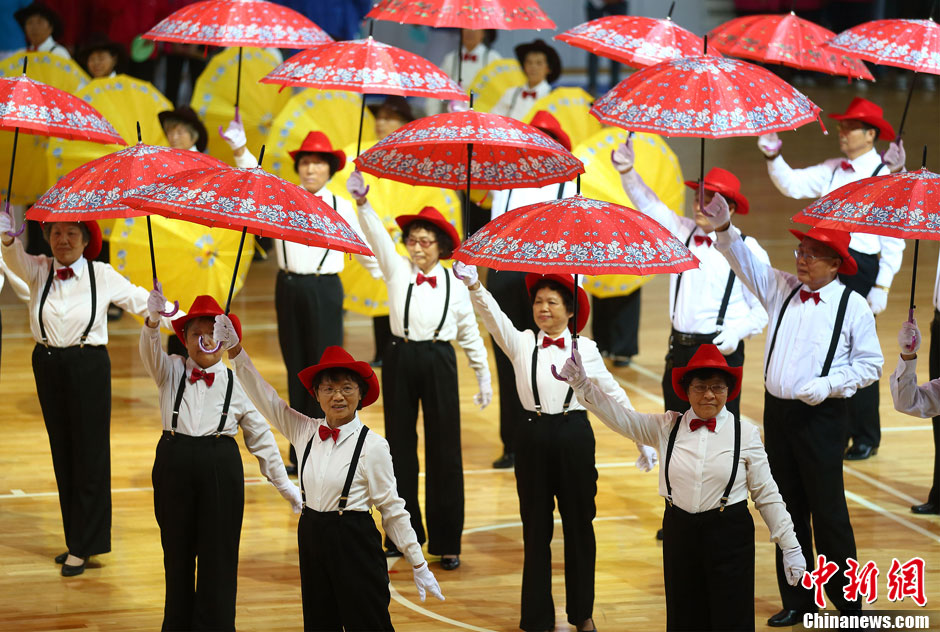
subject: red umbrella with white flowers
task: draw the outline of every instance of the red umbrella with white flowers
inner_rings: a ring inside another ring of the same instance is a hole
[[[534,0],[377,0],[367,17],[395,22],[440,27],[476,29],[555,29],[555,24],[542,10]]]

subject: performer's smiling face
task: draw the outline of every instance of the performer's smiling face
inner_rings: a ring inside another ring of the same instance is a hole
[[[316,393],[318,402],[325,415],[328,424],[334,428],[352,420],[355,415],[362,397],[362,393],[360,387],[352,377],[343,377],[336,378],[323,377],[317,387]]]
[[[526,76],[529,87],[534,87],[547,78],[551,71],[551,68],[548,62],[546,54],[542,52],[530,52],[524,57],[523,71]]]
[[[301,185],[305,189],[311,193],[316,193],[324,186],[330,177],[330,163],[317,153],[303,156],[298,160],[297,167],[297,171]]]
[[[440,248],[435,234],[427,229],[415,227],[410,230],[405,240],[406,248],[412,261],[425,273],[429,272],[437,263],[440,257]]]
[[[537,325],[546,335],[555,338],[563,334],[564,330],[568,327],[569,321],[573,314],[567,307],[560,293],[554,289],[543,287],[538,290],[534,298],[532,306],[534,319]]]
[[[721,375],[714,375],[705,379],[693,378],[687,389],[687,395],[693,411],[698,418],[705,420],[715,417],[726,404],[729,392],[729,387],[725,378]]]
[[[107,50],[95,50],[88,56],[86,64],[89,72],[92,78],[97,78],[108,77],[115,69],[118,59],[114,54]]]
[[[841,259],[835,251],[825,244],[809,237],[805,237],[800,243],[799,248],[795,251],[797,276],[800,281],[814,291],[826,285],[836,277],[838,269],[841,265]]]
[[[89,241],[87,233],[78,222],[54,222],[48,230],[47,240],[56,259],[60,264],[68,266],[75,262],[82,254]]]

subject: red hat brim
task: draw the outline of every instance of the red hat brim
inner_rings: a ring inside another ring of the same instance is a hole
[[[361,401],[361,407],[366,407],[377,401],[380,393],[379,381],[372,367],[366,362],[352,360],[354,361],[327,361],[305,368],[298,373],[298,377],[311,395],[316,399],[317,395],[313,387],[316,376],[322,371],[332,369],[344,369],[354,372],[364,379],[368,386],[367,392]]]
[[[532,289],[537,282],[543,279],[554,281],[561,284],[574,294],[574,281],[571,275],[530,273],[526,275],[525,280],[527,291],[531,296]],[[582,287],[577,287],[578,315],[576,326],[576,331],[579,332],[586,326],[590,313],[590,302],[586,292]],[[569,331],[573,328],[569,319]]]
[[[704,188],[708,191],[719,193],[727,199],[729,199],[735,203],[735,214],[744,215],[749,212],[749,203],[746,197],[742,195],[739,191],[730,190],[724,187],[721,187],[706,179],[704,182]],[[683,183],[693,191],[698,189],[698,180],[687,180]]]
[[[292,160],[296,163],[298,155],[306,153],[323,154],[333,156],[337,162],[334,172],[337,172],[343,169],[346,163],[346,159],[345,152],[339,149],[334,149],[328,137],[322,132],[314,131],[308,133],[298,149],[288,152]]]
[[[671,374],[672,385],[676,395],[684,401],[689,401],[688,395],[681,386],[681,380],[688,371],[699,369],[713,369],[727,373],[735,379],[735,385],[729,393],[727,401],[732,401],[740,395],[743,373],[743,367],[729,367],[726,360],[713,344],[701,345],[686,366],[673,368]]]
[[[452,241],[454,252],[461,244],[461,240],[455,227],[442,216],[440,212],[434,209],[435,213],[425,213],[426,209],[434,207],[427,207],[418,214],[414,215],[401,215],[395,218],[396,223],[401,229],[403,233],[406,232],[406,227],[413,222],[417,220],[426,221],[436,226],[448,235]],[[452,253],[447,257],[441,256],[440,259],[448,259],[452,257]]]
[[[174,331],[179,339],[185,346],[186,342],[184,332],[186,323],[195,318],[202,317],[214,317],[224,313],[224,311],[213,297],[206,295],[201,295],[196,297],[189,311],[185,315],[171,321]],[[242,327],[239,319],[234,313],[229,313],[228,316],[231,320],[240,341],[242,338]]]
[[[825,244],[837,252],[842,260],[842,263],[836,272],[850,276],[858,273],[858,266],[856,261],[848,251],[848,247],[837,244],[827,239],[825,233],[818,233],[813,235],[809,235],[809,231],[803,232],[796,229],[789,229],[789,231],[802,242],[804,238],[808,237]]]
[[[846,120],[857,120],[875,127],[879,130],[879,140],[890,142],[894,140],[896,135],[892,126],[883,118],[875,115],[861,114],[848,112],[841,114],[828,114],[829,118],[837,121]]]

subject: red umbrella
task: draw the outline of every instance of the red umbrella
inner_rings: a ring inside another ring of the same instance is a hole
[[[555,29],[555,24],[540,8],[534,0],[377,0],[367,17],[395,22],[440,27],[476,29]]]
[[[864,64],[857,58],[825,48],[825,44],[834,37],[835,33],[816,24],[797,16],[792,11],[788,14],[753,15],[736,18],[719,26],[709,34],[709,38],[720,51],[728,55],[764,62],[778,64],[852,78],[870,80],[874,79]]]

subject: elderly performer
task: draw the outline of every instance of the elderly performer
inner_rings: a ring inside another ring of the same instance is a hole
[[[796,587],[807,567],[788,512],[775,483],[757,427],[734,416],[726,409],[725,402],[740,394],[743,368],[730,366],[715,345],[702,345],[686,365],[672,369],[671,380],[677,396],[692,406],[684,413],[643,414],[626,407],[587,375],[578,350],[566,362],[560,374],[573,386],[579,400],[611,429],[635,441],[655,445],[664,456],[659,479],[659,492],[666,500],[663,522],[663,558],[666,599],[667,630],[754,630],[754,525],[746,503],[749,492],[782,556],[787,584]]]
[[[729,209],[720,193],[704,210],[717,236],[716,246],[727,258],[734,271],[762,303],[770,316],[765,356],[764,430],[768,457],[775,478],[789,512],[809,569],[813,567],[813,536],[817,551],[841,567],[825,588],[832,604],[845,614],[860,610],[859,600],[848,601],[843,591],[847,558],[857,558],[854,534],[846,505],[842,466],[842,453],[849,420],[848,397],[880,377],[883,360],[870,308],[863,297],[840,282],[839,274],[853,275],[858,267],[848,250],[850,236],[846,232],[814,228],[805,233],[790,229],[800,242],[795,254],[796,275],[777,270],[755,257],[731,227]],[[804,613],[816,611],[812,591],[788,585],[782,555],[777,551],[777,576],[784,608],[767,621],[771,627],[787,627],[801,622]]]
[[[30,329],[37,343],[31,356],[37,391],[48,435],[68,551],[55,557],[63,576],[81,575],[89,556],[111,551],[110,426],[111,378],[106,311],[110,302],[142,317],[147,315],[148,291],[132,284],[106,263],[95,261],[102,244],[101,232],[96,221],[43,223],[42,233],[52,249],[53,257],[26,255],[20,240],[10,237],[11,217],[0,211],[0,231],[3,261],[10,271],[28,284]]]
[[[583,407],[567,384],[554,378],[548,367],[561,364],[572,347],[573,335],[586,325],[590,309],[586,291],[575,287],[572,276],[528,274],[525,280],[537,332],[517,329],[487,289],[480,284],[476,268],[457,262],[454,269],[469,289],[474,308],[495,341],[511,361],[518,395],[527,416],[516,425],[514,443],[516,452],[515,471],[523,528],[524,552],[520,627],[528,632],[555,628],[555,612],[551,588],[551,543],[553,532],[553,513],[556,497],[564,533],[566,604],[568,622],[579,630],[593,630],[594,576],[596,545],[592,522],[596,514],[595,504],[597,472],[594,461],[595,439]],[[624,408],[630,408],[629,400],[607,369],[593,341],[582,337],[577,340],[588,361],[588,371]],[[641,454],[636,466],[650,470],[657,459],[654,449],[639,445]],[[578,320],[574,322],[574,300],[578,300]]]

